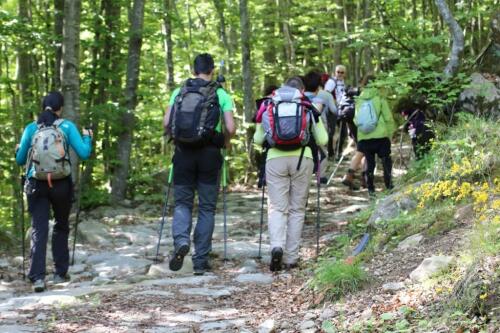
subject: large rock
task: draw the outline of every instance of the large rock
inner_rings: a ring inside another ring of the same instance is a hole
[[[247,283],[266,284],[270,284],[273,282],[273,278],[271,275],[259,273],[254,273],[256,274],[241,274],[236,277],[235,280],[236,281],[240,283]]]
[[[424,259],[423,261],[414,271],[410,273],[410,277],[412,281],[417,282],[421,282],[427,279],[433,275],[445,269],[450,266],[453,261],[453,257],[449,256],[434,256]]]
[[[423,239],[424,238],[423,235],[419,234],[415,234],[406,238],[406,239],[399,243],[397,247],[398,250],[405,250],[418,246],[418,245]]]
[[[112,279],[116,277],[121,277],[136,274],[146,274],[147,271],[152,262],[148,260],[135,258],[118,254],[113,252],[107,252],[90,256],[87,260],[87,263],[93,265],[92,268],[100,277],[105,278]]]
[[[234,242],[227,242],[227,257],[232,260],[235,259],[242,261],[249,258],[254,258],[258,257],[258,252],[259,246],[258,242],[253,243],[248,241],[244,242],[240,241]],[[224,253],[224,246],[223,242],[218,242],[213,244],[212,248],[214,253],[218,255],[219,257],[223,257]],[[261,254],[267,253],[270,251],[269,244],[262,243]]]
[[[276,328],[275,325],[275,321],[272,319],[268,319],[259,325],[258,329],[258,333],[270,333],[274,332]]]
[[[385,225],[385,221],[396,217],[402,212],[412,210],[416,208],[417,202],[413,199],[406,195],[404,189],[403,191],[395,193],[386,197],[379,203],[370,217],[368,221],[368,225],[375,227],[382,227]]]
[[[459,100],[461,103],[463,110],[478,115],[485,115],[492,116],[497,120],[500,116],[500,89],[498,86],[498,81],[495,86],[494,78],[487,79],[486,77],[479,73],[473,73],[471,76],[471,82],[468,88],[463,91],[460,95]]]
[[[79,223],[78,228],[78,232],[77,241],[81,241],[84,240],[88,243],[94,246],[111,247],[112,243],[110,240],[110,232],[109,228],[105,225],[101,223],[94,220],[86,220]]]

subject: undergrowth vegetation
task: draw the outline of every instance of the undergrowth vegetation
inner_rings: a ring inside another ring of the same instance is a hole
[[[498,148],[500,144],[500,132],[497,122],[460,113],[453,127],[442,127],[437,130],[438,141],[433,142],[431,151],[426,157],[418,161],[413,161],[407,174],[403,176],[399,188],[400,194],[414,201],[416,207],[392,219],[377,222],[377,228],[371,228],[372,240],[364,252],[353,260],[350,269],[344,259],[360,235],[367,230],[367,222],[373,211],[373,207],[362,212],[350,220],[349,237],[336,238],[342,242],[334,243],[331,249],[325,250],[316,270],[311,285],[335,299],[359,289],[370,277],[364,274],[363,266],[381,249],[391,250],[407,237],[419,233],[438,242],[441,235],[457,227],[459,223],[469,226],[466,245],[462,252],[455,254],[456,260],[452,268],[434,277],[423,286],[430,289],[438,301],[426,310],[407,308],[404,315],[393,318],[386,314],[373,317],[349,327],[337,327],[327,320],[323,328],[324,332],[415,332],[426,331],[445,326],[451,331],[462,332],[486,332],[493,327],[499,327],[500,306],[497,301],[500,281],[500,179]],[[457,220],[457,211],[462,209],[470,212],[463,221]]]

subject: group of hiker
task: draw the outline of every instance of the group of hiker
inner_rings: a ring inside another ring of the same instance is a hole
[[[270,271],[297,268],[300,259],[299,251],[311,178],[316,173],[318,187],[327,181],[325,171],[328,160],[342,159],[344,142],[348,135],[357,148],[342,183],[354,190],[354,173],[362,169],[362,181],[371,197],[375,193],[374,176],[377,155],[382,160],[385,188],[392,189],[391,137],[397,128],[386,99],[373,84],[374,76],[366,76],[361,84],[361,90],[346,88],[346,66],[338,65],[332,75],[311,71],[302,76],[289,77],[281,86],[267,87],[264,98],[258,101],[254,120],[256,124],[253,140],[255,144],[263,147],[264,161],[259,184],[267,186],[268,204],[268,225],[271,254]],[[209,255],[211,251],[217,199],[224,157],[222,152],[237,131],[233,113],[234,105],[231,97],[218,80],[214,80],[215,64],[210,53],[196,55],[193,66],[194,76],[172,92],[163,123],[165,131],[175,145],[172,161],[174,207],[172,226],[174,249],[169,260],[169,268],[174,271],[181,270],[186,255],[193,249],[192,257],[194,274],[202,275],[211,269]],[[54,284],[68,280],[69,252],[68,247],[69,225],[68,219],[74,195],[68,151],[71,146],[82,160],[90,156],[92,144],[92,130],[83,130],[82,137],[73,122],[62,118],[64,100],[59,92],[51,92],[43,100],[42,111],[37,120],[26,127],[16,151],[16,163],[27,165],[25,188],[32,220],[30,279],[36,292],[45,291],[45,263],[50,207],[54,213],[55,222],[52,240],[52,248],[55,267]],[[191,234],[195,193],[198,198],[198,216],[191,242]],[[406,116],[412,120],[419,118],[412,113]],[[411,124],[406,127],[410,132],[414,130]]]

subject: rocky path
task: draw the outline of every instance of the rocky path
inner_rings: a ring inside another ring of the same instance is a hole
[[[372,300],[373,292],[391,294],[404,288],[408,272],[397,269],[398,262],[391,264],[385,257],[377,258],[367,267],[378,280],[363,294],[354,295],[341,304],[328,304],[316,309],[310,307],[321,298],[311,293],[304,284],[312,274],[309,264],[315,256],[316,186],[311,186],[304,236],[304,245],[301,251],[303,262],[301,269],[271,274],[268,269],[269,251],[266,228],[263,235],[262,258],[258,259],[258,247],[261,197],[259,191],[232,192],[227,195],[229,239],[228,244],[228,261],[224,262],[222,197],[220,197],[213,248],[213,272],[200,276],[193,276],[190,257],[186,257],[183,269],[175,273],[168,270],[168,257],[163,263],[154,264],[153,259],[157,243],[160,208],[144,204],[135,208],[113,209],[105,206],[83,215],[75,261],[70,271],[72,278],[68,283],[54,285],[48,279],[48,291],[38,294],[31,293],[30,285],[19,279],[19,273],[12,269],[19,266],[19,258],[0,258],[0,265],[0,332],[269,332],[318,332],[323,320],[341,320],[351,312],[351,320],[365,316],[374,302],[388,303],[389,299]],[[370,205],[366,191],[349,192],[339,183],[346,166],[346,162],[331,186],[321,188],[321,245],[331,242],[346,226],[347,219],[354,213]],[[173,250],[168,219],[161,245],[161,253],[166,254]],[[393,288],[381,286],[387,282],[401,282]],[[415,259],[410,266],[414,267],[419,264]],[[383,261],[383,270],[377,270]],[[48,268],[52,262],[49,254]]]

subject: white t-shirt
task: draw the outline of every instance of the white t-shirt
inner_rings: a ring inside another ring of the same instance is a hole
[[[334,89],[336,93],[333,93],[337,103],[338,104],[342,98],[345,92],[345,84],[343,80],[336,79],[331,77],[326,83],[325,86],[325,90],[329,92],[333,92]]]

